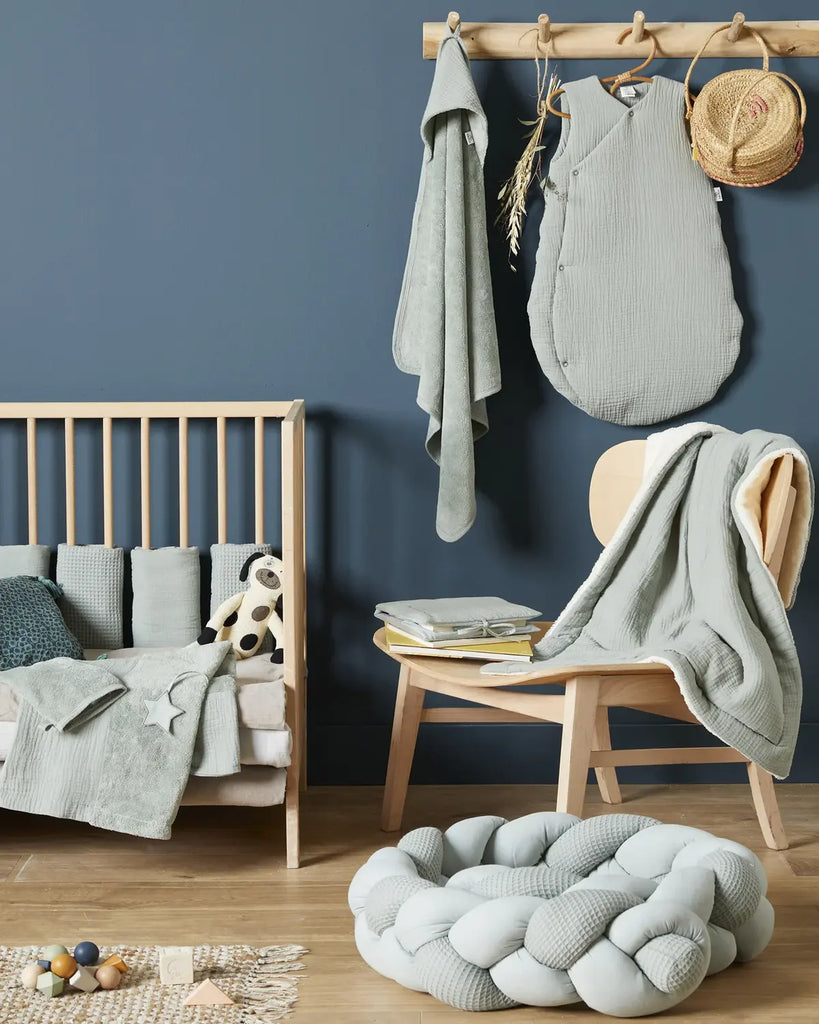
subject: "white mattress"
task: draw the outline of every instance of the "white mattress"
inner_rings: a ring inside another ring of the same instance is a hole
[[[291,736],[289,728],[285,726],[282,730],[262,730],[242,728],[239,729],[241,764],[246,765],[259,765],[277,767],[285,767],[290,764]],[[0,762],[5,761],[11,748],[17,727],[17,722],[0,721]]]

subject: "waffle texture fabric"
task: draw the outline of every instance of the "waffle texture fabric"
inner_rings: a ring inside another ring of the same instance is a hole
[[[650,83],[635,84],[631,100],[612,96],[596,76],[564,84],[561,105],[571,118],[561,120],[561,137],[544,185],[545,200],[535,274],[528,307],[533,345],[544,372],[558,392],[594,417],[621,424],[655,424],[709,402],[732,370],[738,354],[742,317],[734,300],[730,266],[712,186],[700,165],[692,160],[684,122],[684,85],[656,75]]]
[[[379,973],[460,1009],[486,1011],[522,1005],[553,1006],[582,1002],[601,1012],[625,1018],[658,1013],[681,1002],[699,987],[705,976],[760,955],[770,940],[775,915],[766,897],[767,879],[758,857],[742,845],[687,826],[663,824],[649,817],[615,813],[586,819],[555,812],[542,812],[511,820],[489,815],[460,821],[444,832],[428,827],[409,832],[396,847],[381,848],[358,870],[349,887],[348,902],[354,915],[356,944],[364,960]]]
[[[123,644],[123,605],[124,553],[122,548],[97,545],[75,545],[59,544],[56,570],[57,582],[63,589],[61,608],[67,625],[83,647],[105,650],[121,648]]]

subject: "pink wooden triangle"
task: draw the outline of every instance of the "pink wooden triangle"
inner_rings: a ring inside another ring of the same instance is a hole
[[[192,991],[184,1001],[183,1005],[234,1005],[234,1001],[219,988],[214,982],[209,979],[205,979]]]

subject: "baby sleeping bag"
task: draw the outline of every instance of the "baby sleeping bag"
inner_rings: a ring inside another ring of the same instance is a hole
[[[707,403],[733,369],[738,353],[742,318],[733,296],[731,273],[713,188],[699,165],[692,159],[684,122],[684,85],[656,75],[651,82],[628,85],[614,97],[595,76],[565,85],[561,105],[572,117],[561,121],[562,132],[544,187],[545,202],[534,279],[528,307],[533,345],[544,373],[560,393],[592,416],[619,424],[654,424]]]

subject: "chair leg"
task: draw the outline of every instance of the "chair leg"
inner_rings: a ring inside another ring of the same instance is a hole
[[[790,847],[782,822],[772,776],[753,762],[748,762],[747,769],[754,803],[762,833],[767,847],[774,850],[785,850]]]
[[[411,673],[407,666],[402,665],[399,678],[382,810],[381,827],[383,831],[395,831],[401,828],[405,802],[419,726],[426,692],[423,688],[411,685],[410,679]]]
[[[557,799],[556,807],[558,811],[582,816],[590,757],[594,739],[598,697],[600,682],[599,677],[589,676],[569,680],[566,685]]]
[[[594,768],[597,784],[603,801],[609,804],[618,804],[622,802],[622,797],[617,777],[616,768],[612,767]],[[595,719],[594,750],[608,751],[612,749],[609,722],[609,711],[607,706],[598,706]]]

